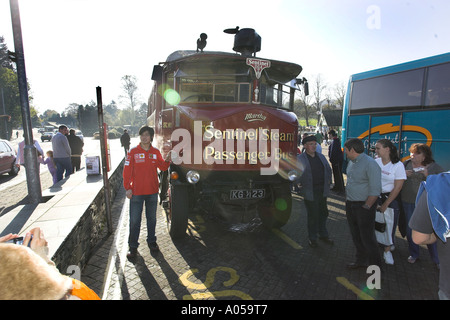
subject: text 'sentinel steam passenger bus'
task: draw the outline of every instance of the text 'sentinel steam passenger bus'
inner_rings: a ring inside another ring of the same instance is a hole
[[[168,174],[161,174],[161,196],[167,216],[171,237],[179,237],[186,234],[189,213],[195,210],[213,214],[234,225],[248,223],[259,219],[270,228],[284,225],[290,217],[292,205],[291,201],[290,184],[300,173],[295,170],[297,143],[298,121],[293,111],[294,92],[299,88],[288,85],[288,83],[305,84],[305,79],[296,79],[302,69],[300,65],[274,60],[255,58],[261,47],[261,37],[252,29],[225,29],[226,33],[234,34],[234,53],[203,51],[207,36],[203,33],[197,43],[198,51],[177,51],[170,54],[166,61],[154,67],[152,78],[155,82],[149,101],[148,124],[156,129],[154,143],[163,153],[172,152],[172,162]]]
[[[401,160],[405,162],[410,156],[409,149],[412,143],[425,143],[431,147],[434,159],[446,170],[450,170],[450,53],[444,54],[357,74],[351,76],[346,96],[343,113],[342,147],[346,140],[350,138],[358,138],[363,140],[369,155],[377,140],[384,138],[390,139],[398,148]]]

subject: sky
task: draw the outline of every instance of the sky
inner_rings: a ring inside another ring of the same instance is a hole
[[[444,53],[450,52],[450,0],[261,0],[257,1],[243,0],[212,1],[192,0],[151,1],[147,0],[18,0],[20,11],[26,70],[33,98],[31,104],[41,113],[48,109],[63,112],[71,103],[86,104],[96,100],[96,87],[101,86],[103,105],[108,104],[113,100],[122,108],[126,106],[121,87],[121,78],[125,75],[136,76],[140,102],[147,102],[152,86],[151,73],[155,64],[165,61],[168,55],[177,50],[195,50],[200,33],[208,34],[206,51],[221,51],[232,52],[234,35],[225,34],[222,30],[235,27],[255,29],[262,39],[261,50],[256,57],[299,63],[304,68],[301,76],[311,79],[319,75],[330,89],[340,82],[347,83],[351,74]],[[0,36],[4,37],[9,50],[14,51],[14,45],[9,0],[0,0]]]

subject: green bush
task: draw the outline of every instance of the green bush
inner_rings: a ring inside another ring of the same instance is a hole
[[[108,139],[117,139],[121,137],[121,133],[116,129],[114,128],[109,130],[108,131]]]

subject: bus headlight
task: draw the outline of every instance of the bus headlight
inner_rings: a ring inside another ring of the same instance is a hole
[[[288,177],[289,181],[292,181],[290,182],[297,180],[299,176],[298,175],[297,171],[296,170],[292,170],[288,172]]]
[[[197,171],[193,170],[190,170],[186,175],[187,181],[192,184],[196,184],[200,179],[200,175]]]

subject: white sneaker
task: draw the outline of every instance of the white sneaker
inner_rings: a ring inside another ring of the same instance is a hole
[[[392,264],[394,264],[394,260],[392,255],[390,251],[385,251],[384,254],[384,259],[386,264],[394,265]]]

